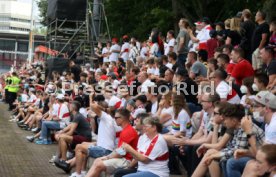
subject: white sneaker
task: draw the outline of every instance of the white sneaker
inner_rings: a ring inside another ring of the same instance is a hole
[[[34,132],[38,130],[38,127],[31,129],[32,132]]]
[[[56,156],[54,154],[51,159],[50,158],[49,163],[54,163],[54,162],[56,158]]]
[[[13,118],[8,121],[10,122],[16,122],[16,118]]]
[[[75,172],[71,174],[72,175],[68,177],[85,177],[81,174],[77,174],[77,172]]]

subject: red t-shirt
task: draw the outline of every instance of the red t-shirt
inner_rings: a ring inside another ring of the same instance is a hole
[[[137,133],[135,129],[129,124],[129,125],[124,128],[121,132],[119,137],[118,148],[123,144],[123,142],[128,144],[133,148],[136,150],[137,148],[138,138],[139,138]],[[132,155],[128,153],[125,156],[125,157],[127,160],[131,160],[132,159]]]
[[[208,40],[207,41],[207,45],[208,59],[212,58],[213,57],[214,57],[215,50],[218,46],[218,42],[217,39],[212,38]]]
[[[236,64],[234,63],[229,63],[226,68],[227,73],[228,73],[230,76]]]
[[[253,76],[254,75],[254,71],[251,64],[247,61],[247,60],[243,59],[241,60],[237,63],[233,69],[232,73],[231,74],[232,77],[235,78],[237,86],[238,85],[242,85],[242,80],[247,77]]]

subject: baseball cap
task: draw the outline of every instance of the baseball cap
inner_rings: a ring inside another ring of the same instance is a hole
[[[62,94],[58,94],[56,97],[56,99],[63,100],[64,99],[64,95]]]
[[[118,43],[118,38],[112,38],[112,42],[114,42]]]
[[[196,26],[201,25],[201,23],[202,22],[198,21],[194,23]]]
[[[268,108],[276,109],[276,96],[272,93],[268,91],[261,91],[256,95],[255,100],[255,101],[261,104],[270,107]]]
[[[121,38],[125,39],[128,39],[128,35],[125,35]]]

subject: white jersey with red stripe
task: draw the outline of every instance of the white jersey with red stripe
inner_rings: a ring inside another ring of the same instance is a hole
[[[70,113],[68,107],[65,103],[63,103],[59,106],[58,111],[58,115],[57,115],[60,121],[60,126],[61,128],[65,128],[68,124],[69,126],[70,120]]]
[[[227,103],[228,102],[232,104],[239,104],[240,102],[240,98],[236,92],[227,82],[223,81],[222,81],[217,85],[216,90],[216,91],[219,95],[221,99],[227,99]]]
[[[159,134],[151,140],[149,139],[147,135],[143,134],[145,135],[140,136],[137,147],[139,153],[143,154],[145,156],[150,159],[150,162],[146,163],[138,162],[138,171],[148,171],[153,173],[161,177],[168,177],[169,175],[168,160],[169,162],[169,153],[167,144],[165,140],[162,135]]]

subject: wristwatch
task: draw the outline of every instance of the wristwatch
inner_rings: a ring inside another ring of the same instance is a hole
[[[247,139],[251,138],[251,136],[255,135],[252,133],[248,133],[250,134],[245,134],[247,135]]]

